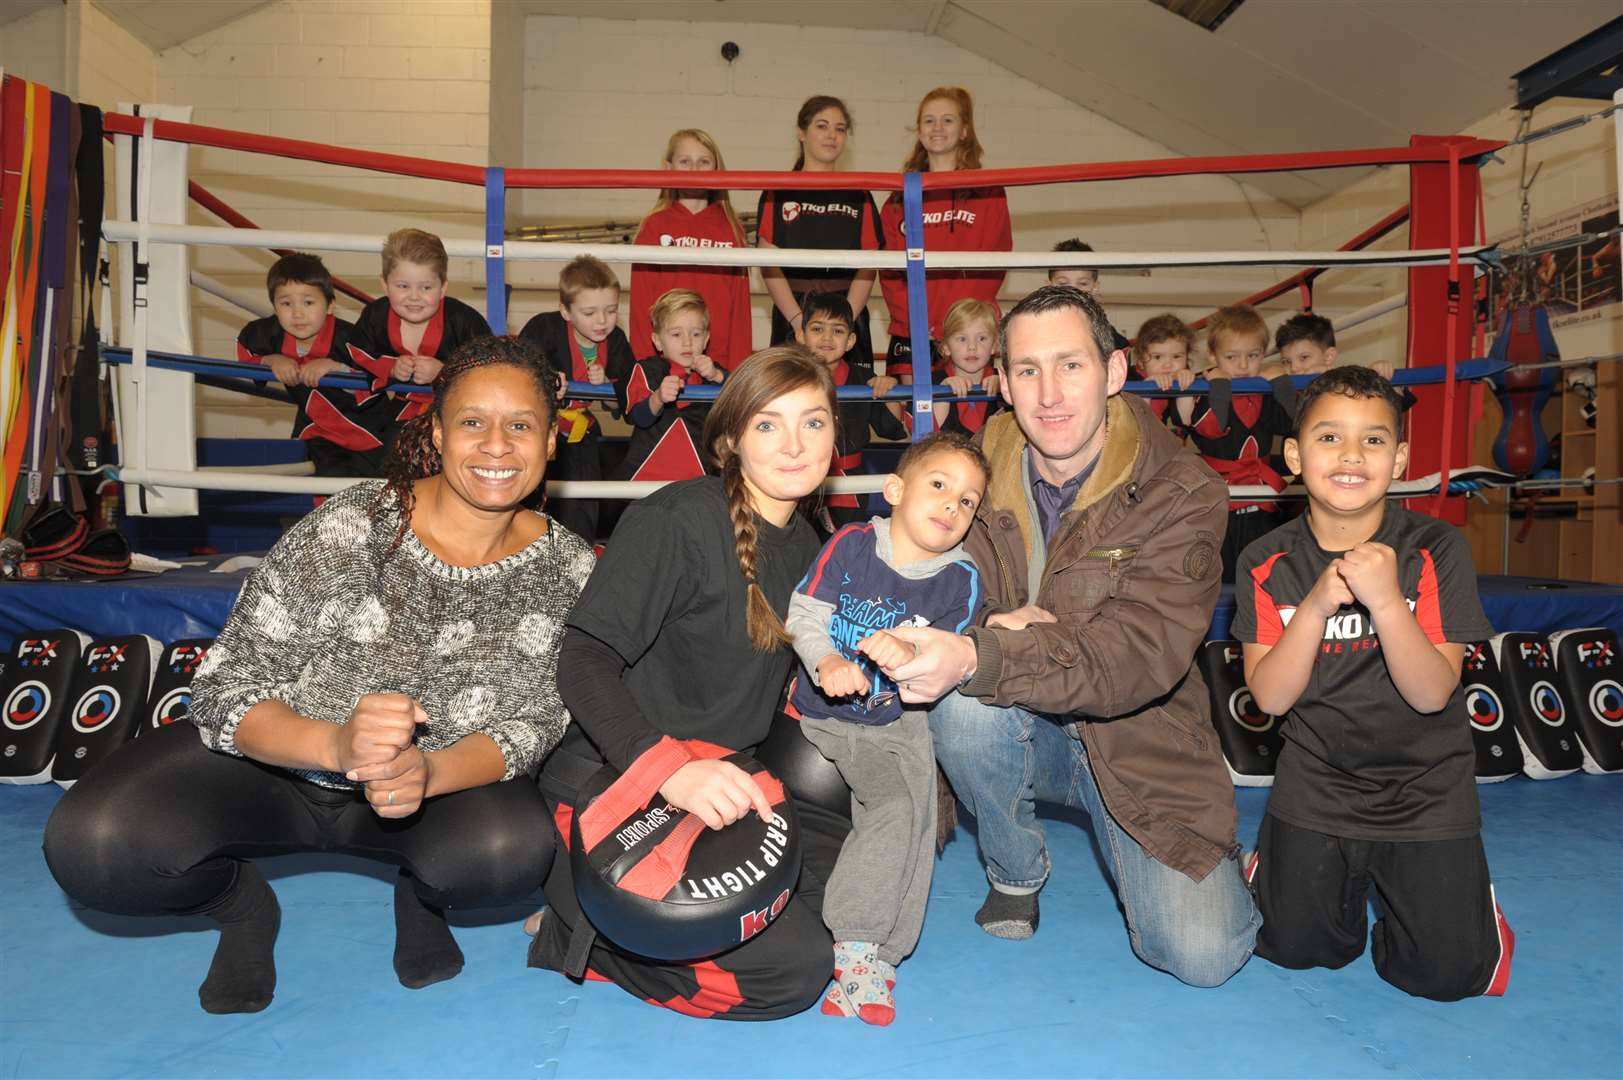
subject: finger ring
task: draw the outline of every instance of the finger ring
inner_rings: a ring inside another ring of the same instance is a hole
[[[395,805],[396,791],[392,790],[388,794],[387,801],[387,805]]]

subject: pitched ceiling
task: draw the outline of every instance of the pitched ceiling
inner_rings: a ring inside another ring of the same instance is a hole
[[[169,48],[198,35],[216,29],[274,0],[94,0],[95,5],[132,35],[157,52]]]
[[[1247,0],[1212,33],[1147,0],[890,0],[825,0],[803,5],[770,0],[602,0],[585,12],[576,0],[520,0],[531,14],[729,23],[758,22],[915,31],[940,36],[1170,149],[1189,156],[1328,150],[1405,144],[1412,133],[1452,134],[1511,102],[1510,75],[1616,16],[1615,0]],[[1344,169],[1311,173],[1255,175],[1249,181],[1293,206],[1302,207],[1365,175],[1365,170]]]

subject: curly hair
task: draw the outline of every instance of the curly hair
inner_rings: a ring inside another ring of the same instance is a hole
[[[461,345],[451,355],[432,384],[432,399],[428,410],[403,424],[389,448],[384,468],[386,482],[373,505],[374,516],[397,510],[402,519],[393,546],[398,547],[406,532],[415,504],[414,482],[441,473],[442,460],[433,440],[434,428],[441,418],[444,404],[457,382],[471,371],[497,366],[510,366],[530,376],[545,403],[549,427],[555,420],[559,404],[559,377],[538,346],[520,337],[479,336]],[[540,501],[544,489],[540,488],[526,500],[526,506]]]

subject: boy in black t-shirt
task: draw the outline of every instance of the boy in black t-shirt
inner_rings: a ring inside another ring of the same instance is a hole
[[[1287,968],[1342,967],[1362,953],[1368,935],[1380,977],[1411,994],[1444,1001],[1505,992],[1515,938],[1495,901],[1481,840],[1472,740],[1463,710],[1459,668],[1465,644],[1493,634],[1481,607],[1469,550],[1457,529],[1437,519],[1386,504],[1386,491],[1407,465],[1408,447],[1399,438],[1401,401],[1390,383],[1365,367],[1345,366],[1324,373],[1303,392],[1294,436],[1285,441],[1285,457],[1308,489],[1308,512],[1249,545],[1240,558],[1234,635],[1244,643],[1245,679],[1259,709],[1282,716],[1284,744],[1255,855],[1246,869],[1264,919],[1256,954]],[[1382,916],[1368,932],[1366,904],[1373,885]]]

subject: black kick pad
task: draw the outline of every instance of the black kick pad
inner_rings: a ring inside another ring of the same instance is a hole
[[[169,644],[164,650],[156,668],[146,706],[145,717],[137,733],[189,720],[191,697],[190,683],[213,643],[214,638],[179,639]]]
[[[1607,628],[1586,628],[1556,632],[1550,636],[1559,684],[1568,704],[1581,747],[1584,771],[1596,774],[1623,771],[1623,669],[1617,633]]]
[[[1490,641],[1467,644],[1462,664],[1462,678],[1465,706],[1475,749],[1475,775],[1478,784],[1501,782],[1522,772],[1524,763],[1521,747],[1505,706],[1505,685]]]
[[[40,784],[48,782],[59,726],[72,702],[67,699],[83,646],[89,643],[88,636],[66,628],[24,630],[18,637],[8,655],[4,676],[0,678],[0,784]]]
[[[160,646],[158,642],[144,634],[101,639],[84,648],[71,686],[65,716],[59,728],[51,779],[63,787],[69,787],[94,765],[134,737],[141,722]]]
[[[1245,684],[1242,644],[1233,640],[1215,640],[1204,643],[1198,654],[1198,661],[1210,694],[1212,719],[1233,782],[1236,786],[1263,787],[1272,785],[1278,757],[1283,747],[1279,718],[1261,712]]]
[[[1498,633],[1491,640],[1503,680],[1505,704],[1524,755],[1524,773],[1534,780],[1556,779],[1570,774],[1582,767],[1582,752],[1562,694],[1557,686],[1553,652],[1545,636],[1524,632]]]

